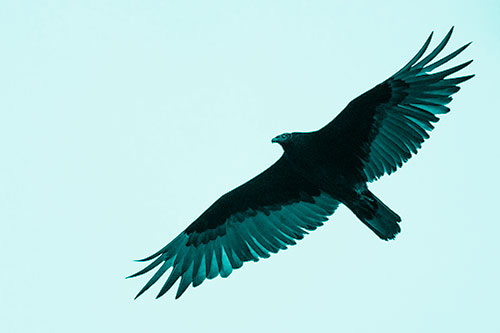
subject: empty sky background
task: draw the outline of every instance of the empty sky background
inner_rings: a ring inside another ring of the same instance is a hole
[[[499,332],[500,222],[498,215],[499,117],[500,1],[491,1],[239,1],[2,1],[0,7],[0,223],[1,227],[0,330],[6,332]],[[133,297],[149,278],[124,279],[145,265],[131,261],[148,255],[165,245],[206,209],[219,196],[261,172],[281,155],[281,147],[270,144],[271,137],[286,131],[311,131],[325,125],[352,99],[392,75],[416,53],[431,31],[435,30],[434,46],[454,24],[456,30],[445,52],[450,52],[470,41],[474,43],[449,66],[474,58],[473,64],[460,74],[478,74],[464,85],[451,104],[452,112],[444,116],[419,154],[393,175],[369,187],[402,218],[402,233],[392,242],[382,242],[344,206],[322,227],[291,248],[258,263],[249,263],[226,279],[217,278],[187,292],[176,302],[172,291],[155,301],[160,283],[134,302]]]

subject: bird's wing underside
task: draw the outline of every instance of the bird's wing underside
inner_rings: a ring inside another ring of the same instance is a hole
[[[326,145],[330,142],[335,144],[334,151],[341,163],[340,168],[356,171],[358,180],[374,181],[386,173],[390,174],[416,153],[425,139],[429,138],[428,132],[434,128],[433,124],[439,120],[437,115],[447,113],[450,109],[446,106],[452,99],[451,95],[459,90],[458,84],[470,79],[473,75],[451,78],[446,78],[471,64],[472,60],[443,71],[431,73],[436,69],[454,58],[467,48],[467,44],[441,59],[431,63],[447,44],[452,34],[453,27],[437,47],[427,56],[423,57],[431,40],[432,33],[419,51],[402,69],[385,81],[355,99],[331,122],[316,133]]]
[[[327,194],[322,192],[295,173],[289,166],[287,160],[283,157],[271,167],[253,179],[223,196],[218,200],[192,224],[165,247],[153,255],[140,261],[154,260],[150,265],[132,276],[138,276],[157,268],[156,272],[136,297],[140,295],[148,289],[168,270],[172,268],[168,277],[157,297],[161,296],[168,291],[177,280],[181,279],[175,298],[179,298],[191,283],[195,288],[206,279],[212,279],[218,276],[227,277],[233,270],[241,267],[244,262],[259,260],[295,244],[295,240],[301,240],[304,235],[322,225],[340,204]]]

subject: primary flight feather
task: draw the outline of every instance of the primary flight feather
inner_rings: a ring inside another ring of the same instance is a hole
[[[432,33],[418,52],[404,67],[391,77],[355,99],[334,119],[320,130],[306,133],[286,133],[273,138],[272,142],[279,143],[285,151],[279,160],[261,174],[219,198],[199,217],[173,240],[158,252],[140,261],[153,261],[146,267],[130,277],[138,276],[157,268],[155,273],[138,294],[137,298],[154,284],[168,269],[172,269],[157,297],[163,296],[180,277],[176,298],[180,297],[189,285],[198,286],[206,279],[213,279],[219,275],[226,277],[249,260],[256,261],[293,245],[307,233],[322,225],[340,204],[344,204],[383,241],[393,239],[400,231],[400,217],[368,190],[366,184],[393,172],[417,152],[439,119],[437,115],[449,112],[448,104],[459,89],[458,85],[475,75],[447,78],[469,65],[472,60],[446,70],[432,72],[464,51],[469,43],[437,61],[433,61],[447,44],[452,34],[453,27],[437,47],[425,57],[423,57],[431,41]]]

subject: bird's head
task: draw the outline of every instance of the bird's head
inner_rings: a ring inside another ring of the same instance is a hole
[[[283,147],[291,141],[293,135],[291,134],[293,133],[284,133],[275,137],[270,141],[273,143],[278,143]]]

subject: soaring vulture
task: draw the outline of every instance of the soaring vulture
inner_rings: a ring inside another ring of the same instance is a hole
[[[447,44],[452,34],[453,27],[437,47],[423,58],[431,40],[432,33],[418,52],[403,68],[383,82],[351,101],[343,111],[327,125],[316,131],[305,133],[284,133],[271,140],[281,145],[285,152],[273,165],[254,178],[222,196],[172,241],[156,253],[140,261],[152,261],[147,267],[129,277],[135,277],[159,268],[135,298],[146,291],[171,267],[170,275],[156,297],[162,297],[180,277],[176,298],[180,297],[189,285],[198,286],[206,279],[212,279],[218,276],[228,277],[234,269],[240,268],[247,261],[256,261],[293,245],[307,233],[321,226],[342,202],[382,240],[392,240],[399,232],[401,218],[366,188],[368,183],[393,172],[417,152],[439,119],[436,115],[445,114],[450,110],[446,105],[452,100],[451,95],[459,90],[458,84],[470,79],[475,75],[446,78],[471,64],[472,60],[446,70],[432,72],[464,51],[470,43],[463,46],[439,60],[433,61]]]

